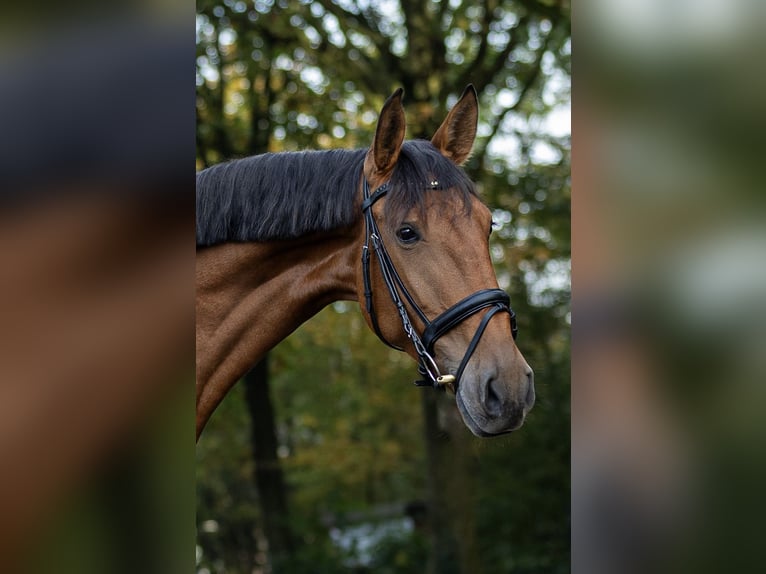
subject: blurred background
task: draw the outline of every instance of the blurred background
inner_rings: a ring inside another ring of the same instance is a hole
[[[575,75],[573,199],[572,571],[590,574],[618,572],[740,572],[763,569],[765,444],[763,408],[766,377],[766,200],[762,174],[766,81],[760,62],[764,49],[766,6],[763,2],[590,0],[578,4],[575,20],[576,56]]]
[[[193,17],[191,7],[183,13],[163,7],[75,4],[13,6],[0,22],[0,380],[0,567],[3,572],[105,573],[191,571],[194,567],[194,423],[193,406],[194,304],[193,93],[192,89]]]
[[[417,369],[411,359],[384,346],[367,328],[356,304],[332,304],[271,352],[268,359],[238,384],[211,418],[197,446],[197,572],[202,573],[390,572],[395,573],[567,572],[569,568],[569,488],[570,52],[569,4],[532,1],[494,2],[207,1],[197,1],[197,169],[226,159],[270,151],[369,147],[382,102],[398,87],[404,87],[409,138],[430,138],[468,83],[477,87],[481,110],[477,143],[466,167],[497,224],[490,244],[501,287],[508,290],[520,324],[519,347],[536,374],[537,403],[523,428],[511,436],[490,440],[476,439],[461,422],[452,397],[413,387]]]

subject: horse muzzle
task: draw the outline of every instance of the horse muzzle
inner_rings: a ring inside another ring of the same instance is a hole
[[[513,378],[499,377],[494,372],[481,374],[466,372],[456,394],[457,407],[465,424],[478,437],[490,437],[509,433],[520,428],[535,402],[534,376],[531,369],[524,363]]]

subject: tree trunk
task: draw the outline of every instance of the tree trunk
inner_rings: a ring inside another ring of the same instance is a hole
[[[422,402],[424,417],[428,480],[428,491],[426,495],[428,506],[428,528],[431,551],[426,570],[426,574],[480,574],[485,571],[479,552],[476,534],[476,502],[474,495],[476,488],[474,470],[477,466],[472,449],[472,437],[465,427],[454,405],[454,398],[426,390]]]
[[[458,542],[451,528],[450,508],[448,504],[449,487],[448,489],[450,462],[450,437],[440,427],[438,417],[438,394],[430,389],[424,389],[422,403],[424,422],[424,436],[426,447],[428,489],[426,495],[428,509],[427,516],[428,535],[430,546],[430,551],[425,573],[430,574],[460,574],[458,554]]]
[[[264,533],[268,543],[270,562],[273,572],[278,573],[282,570],[278,567],[290,557],[294,548],[292,534],[289,527],[286,485],[277,454],[277,444],[274,412],[270,397],[268,359],[268,355],[252,369],[244,378],[246,402],[251,419],[251,440],[253,456],[255,463],[255,480],[261,507]]]
[[[476,512],[477,502],[475,496],[477,491],[476,470],[479,466],[472,448],[474,437],[465,426],[457,410],[454,397],[450,396],[438,402],[440,416],[438,420],[444,421],[445,431],[449,436],[450,452],[446,461],[448,478],[445,483],[446,501],[453,534],[459,542],[457,549],[460,571],[467,574],[481,574],[486,571],[478,549]]]

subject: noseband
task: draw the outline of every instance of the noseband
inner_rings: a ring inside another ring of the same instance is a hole
[[[459,381],[491,318],[500,311],[509,313],[512,335],[515,340],[518,332],[515,314],[511,308],[509,295],[501,289],[486,289],[478,291],[463,299],[430,321],[406,288],[387,252],[371,208],[373,204],[390,190],[390,182],[383,184],[372,195],[365,177],[362,207],[366,226],[366,237],[362,255],[362,264],[366,312],[370,317],[372,326],[378,338],[393,349],[404,350],[387,341],[380,329],[373,304],[370,271],[370,250],[374,251],[379,262],[380,270],[390,296],[397,308],[405,333],[412,343],[419,358],[418,371],[428,379],[414,382],[419,386],[431,386],[442,389],[451,384],[456,393]],[[455,375],[441,373],[433,356],[436,341],[467,318],[484,309],[489,309],[481,321],[466,351]],[[402,297],[403,296],[425,326],[422,337],[415,331]]]

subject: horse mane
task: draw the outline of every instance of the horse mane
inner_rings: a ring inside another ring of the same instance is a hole
[[[198,248],[226,242],[260,242],[289,239],[351,226],[361,218],[359,188],[366,149],[268,153],[220,163],[197,173],[196,186],[196,242]],[[391,178],[392,190],[386,197],[385,214],[393,220],[401,220],[413,207],[425,214],[425,191],[431,189],[431,181],[439,181],[435,191],[458,194],[467,210],[471,195],[476,195],[473,184],[466,174],[425,140],[405,141]]]

